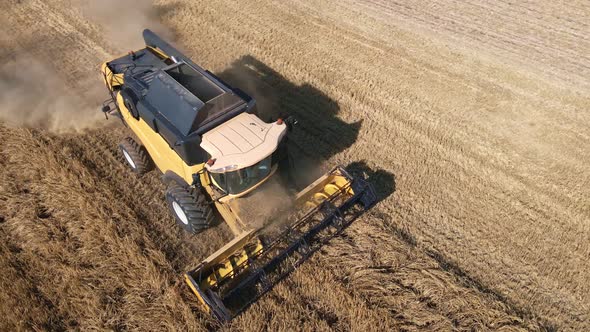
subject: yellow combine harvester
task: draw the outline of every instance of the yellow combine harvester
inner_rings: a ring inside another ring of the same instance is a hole
[[[128,137],[119,144],[122,154],[135,173],[142,174],[150,170],[155,165],[163,174],[163,181],[167,184],[166,199],[177,223],[189,232],[196,233],[210,226],[216,211],[225,220],[236,237],[185,275],[186,281],[206,310],[221,320],[229,320],[242,311],[300,264],[324,243],[338,233],[360,213],[370,207],[376,200],[373,188],[361,178],[354,179],[341,167],[336,167],[293,197],[296,218],[287,226],[262,240],[265,226],[251,227],[253,223],[241,218],[235,203],[249,195],[275,174],[279,166],[287,157],[285,138],[295,121],[289,118],[266,124],[256,114],[254,99],[238,89],[233,88],[208,71],[204,70],[149,30],[143,32],[146,47],[102,64],[102,75],[112,97],[103,104],[103,113],[118,116],[139,140]]]

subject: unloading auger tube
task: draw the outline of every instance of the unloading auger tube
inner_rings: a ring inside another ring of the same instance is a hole
[[[185,274],[186,281],[198,298],[206,311],[212,314],[221,321],[229,321],[244,310],[300,265],[324,244],[338,234],[358,216],[373,205],[376,201],[376,195],[371,184],[360,178],[353,178],[342,167],[337,166],[296,195],[296,206],[305,211],[304,215],[277,236],[263,244],[258,235],[263,230],[253,230],[245,232],[203,261],[194,269]]]

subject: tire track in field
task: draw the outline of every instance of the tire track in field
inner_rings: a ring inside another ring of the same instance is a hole
[[[502,18],[496,25],[490,25],[480,28],[480,25],[472,24],[464,18],[452,14],[456,11],[448,4],[440,4],[437,10],[434,5],[417,9],[414,4],[388,3],[381,1],[368,1],[362,5],[368,10],[375,10],[375,7],[380,7],[380,12],[399,19],[402,15],[407,23],[413,25],[417,24],[437,34],[442,28],[452,34],[447,36],[458,42],[462,42],[461,38],[476,41],[476,47],[483,50],[485,45],[491,45],[496,52],[503,52],[509,55],[511,61],[517,61],[520,65],[527,64],[521,59],[533,59],[536,63],[545,65],[543,72],[546,77],[550,74],[559,75],[561,80],[579,84],[588,85],[583,73],[590,71],[590,66],[577,59],[584,60],[584,55],[578,52],[579,48],[562,48],[554,47],[554,53],[546,53],[552,48],[550,43],[544,43],[535,45],[534,40],[536,36],[534,33],[513,35],[514,38],[510,38],[509,28],[516,28],[509,19]],[[483,15],[484,11],[471,8],[475,11],[471,17],[485,18],[494,17],[486,10],[487,16]],[[468,7],[474,7],[470,2],[461,8],[461,14],[468,14]],[[526,24],[521,18],[527,18],[531,15],[520,15],[517,22]],[[503,11],[500,17],[510,16],[510,11]],[[576,46],[585,39],[576,38]],[[560,38],[555,37],[552,41],[563,42]],[[547,54],[550,54],[551,61],[547,60]],[[487,35],[495,38],[482,38]],[[474,35],[474,30],[480,33]],[[577,77],[574,82],[571,77]],[[527,38],[526,43],[521,39]],[[559,67],[554,66],[558,63]],[[429,11],[424,10],[427,7]]]
[[[590,59],[579,53],[577,49],[567,48],[563,49],[544,42],[540,35],[547,32],[562,33],[567,37],[571,36],[571,31],[553,30],[550,26],[542,25],[543,21],[535,17],[533,21],[529,20],[529,10],[511,15],[513,11],[506,7],[504,12],[495,2],[493,6],[471,2],[459,2],[454,1],[450,3],[431,3],[428,8],[433,14],[427,19],[420,20],[424,23],[440,20],[451,24],[441,24],[451,32],[459,33],[465,35],[475,33],[481,36],[488,36],[495,37],[491,40],[487,38],[476,39],[483,43],[493,43],[500,48],[507,49],[502,45],[509,44],[509,49],[527,47],[532,47],[536,54],[543,54],[547,51],[553,53],[561,50],[559,56],[565,55],[572,56],[569,60],[575,65],[588,68],[585,64]],[[415,18],[421,14],[421,10],[409,5],[393,2],[371,1],[371,5],[376,5],[390,12],[400,13],[396,9],[405,9],[408,17]],[[502,32],[495,32],[489,28],[488,18],[492,19],[502,15]],[[473,23],[465,20],[465,16],[483,19],[485,26],[477,21]],[[587,41],[582,35],[577,35],[575,40],[578,45]],[[453,7],[457,10],[445,10],[445,6]],[[482,17],[481,12],[485,10],[489,16]],[[559,36],[559,41],[564,42],[563,36]],[[444,17],[434,13],[445,13]]]

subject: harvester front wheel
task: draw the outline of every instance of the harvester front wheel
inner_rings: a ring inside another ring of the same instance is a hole
[[[149,156],[146,151],[144,147],[138,144],[134,139],[130,137],[126,137],[119,145],[120,150],[123,155],[124,159],[134,172],[140,175],[144,174],[150,171],[153,167]]]
[[[172,181],[169,185],[166,194],[166,198],[170,209],[175,218],[176,222],[187,231],[195,234],[200,232],[207,228],[211,225],[213,218],[213,210],[206,200],[204,196],[198,189],[184,186]]]

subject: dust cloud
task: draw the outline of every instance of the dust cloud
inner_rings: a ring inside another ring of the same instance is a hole
[[[62,78],[49,67],[41,62],[31,57],[24,56],[0,65],[0,121],[9,126],[15,126],[41,128],[56,132],[77,131],[97,125],[99,120],[104,119],[103,115],[98,112],[98,106],[93,110],[84,99],[67,90]]]
[[[286,223],[293,210],[293,193],[282,184],[277,176],[273,176],[249,195],[235,199],[231,203],[232,209],[237,212],[242,221],[252,228],[257,229],[264,227],[275,229]]]
[[[57,132],[80,131],[84,129],[105,125],[104,116],[99,112],[100,102],[107,97],[104,87],[98,76],[98,68],[81,68],[78,79],[88,81],[94,80],[89,75],[96,73],[96,89],[81,88],[76,89],[75,84],[67,84],[65,74],[41,57],[33,55],[26,51],[17,50],[12,57],[0,65],[0,123],[10,126],[36,128]],[[114,53],[122,52],[143,47],[142,31],[146,28],[150,28],[166,38],[171,38],[172,33],[159,22],[159,7],[155,7],[151,1],[144,0],[129,1],[107,0],[99,1],[75,0],[73,4],[91,23],[95,24],[104,35],[103,41],[109,44]]]
[[[124,1],[116,0],[88,1],[90,0],[77,0],[76,5],[81,11],[84,16],[88,18],[91,22],[98,25],[104,34],[104,40],[107,41],[120,52],[124,52],[137,49],[144,47],[143,40],[141,34],[144,29],[148,28],[155,32],[163,38],[167,40],[173,40],[173,35],[172,31],[160,23],[159,17],[161,9],[153,4],[151,0],[128,0]]]

